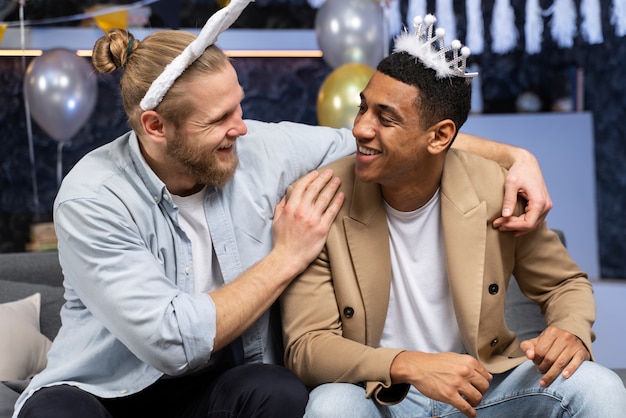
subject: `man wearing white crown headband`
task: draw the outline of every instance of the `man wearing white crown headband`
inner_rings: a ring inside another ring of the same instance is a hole
[[[472,75],[465,72],[465,60],[470,52],[455,41],[448,47],[443,44],[444,31],[433,31],[434,16],[416,20],[416,34],[403,34],[397,41],[394,53],[382,60],[361,95],[361,104],[353,126],[358,153],[328,165],[341,180],[340,192],[345,194],[345,202],[331,227],[324,250],[306,271],[288,286],[280,299],[285,343],[285,363],[312,389],[305,418],[380,417],[622,417],[626,410],[626,391],[620,378],[612,371],[591,361],[595,307],[592,288],[585,273],[574,263],[556,233],[543,224],[536,230],[522,236],[496,230],[491,223],[500,215],[506,171],[491,161],[450,147],[469,113]],[[548,326],[539,337],[521,342],[506,325],[504,307],[510,276],[515,275],[521,290],[541,307]],[[518,215],[525,210],[521,200],[515,210]]]
[[[271,307],[287,284],[319,254],[332,221],[343,200],[332,172],[313,170],[356,151],[350,131],[288,123],[272,124],[242,120],[241,102],[244,93],[231,62],[214,44],[218,35],[234,21],[249,0],[234,0],[213,16],[197,37],[181,31],[159,31],[139,41],[126,30],[114,29],[95,43],[92,60],[97,70],[105,73],[123,69],[121,96],[132,131],[83,157],[64,179],[54,204],[54,218],[65,281],[67,301],[61,312],[63,325],[49,352],[47,368],[35,376],[16,404],[15,417],[219,416],[282,417],[302,416],[308,394],[303,384],[282,364],[282,342],[277,307]],[[504,162],[517,159],[518,178],[526,180],[509,188],[511,198],[521,189],[529,195],[530,216],[501,219],[503,227],[530,231],[550,206],[536,161],[525,151],[489,142],[477,142],[487,152],[496,151]],[[288,201],[280,201],[289,184],[311,171],[292,192]],[[465,138],[466,147],[477,143]]]

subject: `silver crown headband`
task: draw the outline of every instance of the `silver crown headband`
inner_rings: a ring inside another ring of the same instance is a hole
[[[418,16],[413,19],[413,24],[415,31],[414,35],[406,31],[396,38],[394,48],[394,52],[405,52],[417,58],[427,67],[435,70],[437,78],[460,77],[470,79],[478,75],[476,72],[466,73],[466,60],[470,56],[471,52],[468,47],[462,45],[459,40],[453,40],[449,46],[445,46],[444,42],[445,30],[442,28],[433,29],[436,19],[434,15],[429,14],[424,17]]]
[[[167,92],[178,78],[197,58],[201,56],[210,45],[214,44],[220,34],[234,23],[244,9],[252,0],[231,0],[229,4],[218,11],[210,17],[196,39],[187,46],[180,55],[175,58],[171,63],[167,65],[162,73],[154,80],[140,104],[141,109],[145,111],[153,109],[160,103]]]

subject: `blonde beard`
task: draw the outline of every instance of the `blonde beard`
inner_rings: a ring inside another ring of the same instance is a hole
[[[187,138],[183,135],[177,133],[172,141],[168,141],[166,151],[168,156],[184,169],[190,177],[194,178],[198,184],[212,186],[218,188],[223,188],[233,177],[239,162],[236,150],[236,145],[233,143],[233,151],[232,160],[229,165],[225,167],[220,162],[214,152],[207,154],[199,153],[197,149],[190,147]]]

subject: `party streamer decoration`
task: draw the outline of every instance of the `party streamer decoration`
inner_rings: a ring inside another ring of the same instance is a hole
[[[313,8],[319,8],[324,4],[326,0],[308,0],[309,5]]]
[[[425,16],[427,13],[427,9],[426,0],[409,0],[407,12],[407,28],[413,28],[413,18],[416,16]]]
[[[504,54],[512,50],[515,46],[518,39],[518,32],[515,23],[515,15],[512,7],[507,0],[496,0],[494,5],[491,30],[493,42],[492,43],[492,50],[497,53]]]
[[[525,19],[524,30],[526,53],[533,54],[540,52],[543,33],[544,17],[550,16],[550,31],[559,47],[568,48],[573,46],[578,29],[576,0],[555,0],[550,8],[542,11],[538,0],[527,0],[525,4]],[[516,46],[519,35],[515,25],[515,13],[508,0],[494,0],[492,23],[490,29],[493,41],[491,47],[492,51],[499,54],[507,53]],[[103,22],[105,27],[112,16],[122,16],[131,9],[156,3],[160,0],[141,0],[125,5],[108,7],[92,12],[40,20],[25,20],[18,22],[0,22],[0,43],[2,42],[3,32],[7,27],[49,25],[93,18],[97,22]],[[465,8],[466,28],[466,43],[476,55],[484,52],[484,20],[481,0],[466,0]],[[602,1],[598,0],[580,0],[581,15],[580,30],[583,39],[590,44],[597,44],[603,42],[601,14]],[[400,0],[377,0],[384,9],[389,31],[392,36],[400,32],[403,25]],[[438,18],[443,27],[448,28],[446,37],[455,37],[457,15],[453,9],[454,0],[436,0],[436,7]],[[612,0],[610,10],[610,23],[614,26],[615,35],[619,37],[626,36],[626,0]],[[405,26],[411,28],[413,16],[423,16],[427,14],[427,0],[408,0]],[[311,7],[320,8],[327,0],[307,0]],[[117,17],[116,22],[123,20]],[[109,23],[114,26],[120,23]],[[19,0],[21,4],[27,2]]]
[[[453,5],[453,0],[436,0],[436,9],[437,23],[438,27],[445,28],[446,39],[457,39],[457,32],[456,19],[454,14]]]
[[[484,23],[481,8],[481,4],[480,0],[467,0],[466,3],[467,27],[466,44],[474,54],[481,54],[484,50]]]
[[[69,16],[35,20],[21,20],[18,22],[5,22],[8,27],[29,26],[50,25],[59,23],[63,23],[82,20],[113,13],[130,10],[130,9],[142,7],[160,1],[158,0],[144,0],[122,6],[114,6],[87,13],[82,13]]]
[[[583,37],[589,44],[598,44],[603,42],[600,4],[598,0],[582,0],[581,5],[581,12],[583,19],[581,27]]]
[[[626,0],[614,0],[612,5],[610,22],[615,26],[615,31],[616,35],[621,37],[626,35]]]
[[[577,17],[576,6],[573,0],[555,0],[550,10],[552,15],[551,24],[551,33],[553,38],[557,43],[557,45],[563,48],[569,48],[573,46],[574,38],[577,32],[576,21]]]
[[[392,0],[390,1],[381,1],[381,5],[383,9],[387,22],[388,28],[388,32],[390,36],[394,36],[398,34],[402,31],[402,21],[400,8],[400,4],[399,0]]]
[[[541,45],[543,37],[543,23],[542,10],[539,4],[539,0],[527,0],[525,9],[526,19],[524,28],[525,32],[525,49],[528,54],[535,54],[541,52]]]
[[[109,29],[118,28],[127,29],[128,23],[128,10],[122,10],[116,12],[94,17],[96,24],[104,33],[108,33]]]

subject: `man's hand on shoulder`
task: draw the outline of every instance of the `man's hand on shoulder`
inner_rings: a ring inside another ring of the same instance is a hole
[[[287,196],[283,198],[276,207],[273,224],[274,250],[281,252],[285,261],[295,265],[295,275],[304,270],[308,265],[321,251],[324,245],[331,226],[343,203],[344,197],[343,193],[338,191],[340,184],[340,179],[333,176],[332,170],[326,170],[321,173],[314,171],[301,178],[290,190]]]
[[[509,170],[505,182],[505,192],[501,217],[493,221],[493,226],[501,231],[513,231],[516,236],[522,235],[535,229],[543,222],[553,205],[549,194],[538,162],[532,154],[524,150],[520,149],[516,158]],[[519,196],[523,197],[527,202],[525,212],[519,216],[512,216]]]
[[[502,167],[509,170],[508,174],[505,180],[505,193],[502,211],[502,216],[493,222],[493,226],[502,231],[514,231],[516,235],[522,235],[537,228],[542,222],[552,207],[552,203],[538,162],[534,155],[523,148],[483,138],[460,131],[452,147],[471,152],[496,162]],[[519,216],[512,216],[519,196],[523,197],[528,202],[525,212]]]

